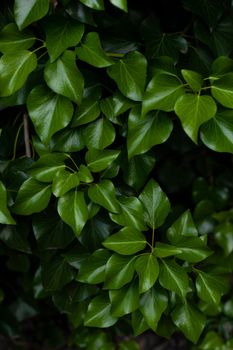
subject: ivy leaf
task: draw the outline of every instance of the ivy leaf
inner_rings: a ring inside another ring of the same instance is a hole
[[[199,346],[200,349],[203,350],[210,350],[215,348],[218,349],[225,348],[223,347],[224,345],[223,340],[219,335],[219,334],[213,331],[209,331],[206,335],[203,340]]]
[[[55,291],[62,288],[65,285],[74,279],[74,272],[72,268],[68,265],[65,259],[61,258],[55,258],[51,261],[47,262],[46,263],[42,265],[42,280],[43,286],[46,291]]]
[[[1,30],[0,35],[0,52],[7,53],[15,53],[15,51],[22,50],[26,50],[32,46],[34,44],[35,40],[34,36],[29,30],[19,31],[17,27],[14,23],[9,23]]]
[[[198,15],[199,16],[211,26],[213,26],[218,20],[221,16],[223,9],[222,4],[217,0],[198,0],[194,2],[190,0],[184,0],[183,2],[186,9]]]
[[[92,9],[97,10],[104,10],[104,4],[103,0],[80,0],[84,5]]]
[[[17,24],[20,30],[21,30],[26,27],[30,24],[40,19],[46,15],[49,9],[49,0],[15,0],[14,5],[14,16]]]
[[[122,342],[121,341],[119,348],[119,350],[140,350],[138,342],[135,340],[126,340]]]
[[[7,192],[5,187],[1,181],[0,182],[0,223],[3,224],[13,225],[17,223],[15,221],[12,217],[8,208],[7,207]]]
[[[53,134],[67,126],[71,119],[72,118],[73,108],[71,101],[64,97],[56,94],[51,91],[44,86],[41,85],[34,88],[29,95],[27,102],[27,105],[29,112],[30,117],[33,123],[37,133],[43,143],[48,144]]]
[[[198,343],[197,342],[205,326],[205,316],[198,310],[191,305],[192,304],[185,303],[184,305],[178,306],[175,309],[172,313],[172,319],[175,324],[184,334],[186,338],[190,340],[194,343]]]
[[[148,253],[138,257],[135,264],[135,268],[137,273],[139,277],[139,294],[144,293],[148,291],[155,283],[158,277],[159,273],[159,266],[158,262],[156,258],[153,254]]]
[[[167,233],[167,237],[170,242],[174,245],[179,245],[179,242],[183,240],[184,238],[189,237],[196,237],[198,236],[198,232],[193,220],[192,216],[189,210],[188,210],[181,214],[180,216],[172,225],[168,230]]]
[[[111,212],[117,213],[119,210],[119,206],[117,202],[114,185],[113,184],[110,180],[103,180],[103,181],[97,184],[90,186],[88,190],[88,195],[89,197],[93,202],[98,204],[102,206],[106,209]]]
[[[160,270],[159,277],[159,281],[162,287],[171,291],[175,292],[184,299],[186,295],[189,290],[189,283],[188,276],[184,268],[183,268],[174,261],[172,260],[167,259],[165,260],[161,260]]]
[[[136,103],[131,100],[128,99],[123,95],[119,92],[117,92],[111,96],[101,100],[100,105],[101,110],[108,119],[114,123],[115,122],[116,124],[119,123],[117,117],[125,112],[133,106]]]
[[[119,254],[124,255],[130,255],[135,254],[135,253],[144,249],[146,245],[146,240],[144,235],[140,232],[134,229],[128,227],[124,227],[118,232],[114,234],[107,238],[108,239],[103,242],[104,247],[110,250],[112,250]]]
[[[28,172],[32,177],[39,181],[44,182],[52,182],[54,177],[56,173],[63,169],[65,169],[65,165],[64,161],[68,158],[66,154],[58,153],[54,153],[52,154],[48,154],[41,156],[39,160],[34,163],[30,168]]]
[[[63,129],[56,133],[55,134],[51,139],[49,146],[51,151],[68,152],[76,152],[81,150],[85,147],[83,134],[81,129],[79,128],[65,128],[67,129]]]
[[[130,284],[120,289],[116,290],[110,290],[109,292],[109,296],[111,304],[111,314],[116,317],[120,317],[130,313],[134,311],[138,308],[139,302],[139,298],[138,285],[137,281],[135,282]]]
[[[211,92],[213,96],[218,102],[224,106],[229,108],[233,108],[233,101],[232,103],[233,95],[232,87],[233,85],[233,73],[227,73],[218,79],[214,79],[212,82]]]
[[[89,32],[85,37],[80,47],[77,48],[76,51],[78,58],[83,61],[95,67],[100,68],[107,67],[115,63],[114,62],[111,58],[109,58],[103,49],[101,43],[98,33],[94,32]]]
[[[127,12],[127,0],[110,0],[111,3],[115,6],[126,12]]]
[[[78,186],[80,182],[80,179],[77,173],[70,173],[69,171],[65,170],[61,170],[55,174],[52,185],[52,190],[53,194],[57,197],[61,197],[62,196],[73,188]]]
[[[149,327],[142,314],[139,310],[136,310],[136,311],[132,313],[132,319],[131,317],[132,326],[134,333],[135,336],[137,336],[143,333],[147,330],[149,329]]]
[[[117,254],[113,254],[108,261],[106,266],[106,270],[105,287],[109,289],[117,289],[121,288],[132,280],[134,274],[135,268],[134,266],[136,257],[134,255],[133,257],[123,256]]]
[[[184,95],[185,91],[183,85],[183,83],[179,80],[177,76],[170,74],[159,74],[154,76],[147,86],[142,105],[142,116],[146,115],[149,111],[154,110],[160,110],[168,112],[173,111],[175,104],[177,100],[180,96]]]
[[[223,110],[217,112],[214,118],[203,124],[201,128],[201,139],[206,146],[211,149],[217,152],[224,152],[233,153],[233,114],[232,110]]]
[[[188,237],[182,239],[184,240],[180,240],[178,244],[177,243],[178,247],[181,251],[177,258],[193,263],[196,263],[201,261],[205,259],[213,253],[210,249],[202,239],[197,237]]]
[[[46,46],[50,57],[50,61],[53,62],[64,52],[67,48],[75,46],[79,43],[83,35],[84,31],[84,25],[79,22],[72,19],[67,19],[61,16],[49,16],[45,24],[46,38]]]
[[[176,255],[178,255],[183,252],[182,251],[179,247],[178,249],[178,247],[163,243],[159,242],[157,242],[154,251],[156,256],[162,258],[171,256]]]
[[[116,83],[118,87],[122,94],[131,99],[135,101],[141,101],[143,96],[145,85],[146,78],[147,62],[144,56],[140,52],[134,51],[136,52],[130,52],[127,54],[115,64],[107,69],[108,74]]]
[[[233,224],[230,222],[226,221],[216,227],[214,236],[216,241],[219,245],[224,251],[225,255],[227,256],[231,254],[233,250]]]
[[[87,205],[84,198],[84,193],[79,191],[70,191],[58,199],[58,205],[57,209],[60,216],[63,221],[71,227],[76,235],[80,235],[81,232],[88,218],[88,210]]]
[[[140,310],[142,313],[147,323],[153,331],[156,331],[157,326],[160,319],[163,313],[166,309],[168,304],[168,297],[166,292],[160,288],[152,288],[149,290],[144,294],[143,295],[140,300]]]
[[[14,53],[7,53],[3,55],[0,59],[0,96],[9,96],[16,92],[23,86],[27,79],[30,73],[35,69],[37,65],[37,61],[36,54],[32,52],[25,50],[17,51],[17,55]]]
[[[96,296],[90,303],[84,320],[84,324],[86,327],[90,327],[107,328],[113,325],[117,322],[117,318],[116,318],[112,316],[110,311],[111,309],[111,305],[109,299],[107,295],[101,294],[103,295]]]
[[[142,231],[146,229],[146,227],[144,223],[142,215],[143,213],[143,208],[141,202],[135,197],[130,196],[132,197],[121,196],[118,200],[120,207],[120,213],[118,214],[109,213],[111,220],[122,226],[125,226],[134,228],[137,230]]]
[[[203,83],[203,79],[201,75],[198,73],[194,71],[190,70],[182,69],[181,71],[182,75],[185,80],[189,85],[193,91],[198,92],[201,88]]]
[[[233,61],[231,58],[223,56],[221,56],[214,60],[214,61],[212,65],[212,74],[210,74],[214,77],[221,77],[221,76],[231,72],[233,68]]]
[[[105,281],[105,272],[106,264],[109,258],[110,258],[110,254],[107,250],[103,249],[98,249],[89,257],[82,262],[80,268],[77,278],[77,280],[83,283],[94,284],[98,284]]]
[[[133,118],[133,127],[129,127],[127,138],[127,142],[128,154],[129,159],[136,155],[145,153],[154,146],[162,143],[166,141],[169,137],[171,133],[173,126],[172,122],[168,116],[164,113],[160,112],[153,112],[149,113],[145,118],[141,118],[140,108],[136,108],[132,109],[129,118],[129,126],[131,121],[130,119]]]
[[[81,164],[79,167],[78,178],[79,176],[80,181],[85,183],[89,183],[93,182],[93,177],[90,171],[85,165]]]
[[[120,152],[121,151],[115,150],[100,150],[90,149],[86,154],[85,159],[87,163],[89,169],[94,172],[99,172],[105,169],[119,156]]]
[[[89,123],[98,118],[100,114],[99,102],[94,98],[89,97],[84,99],[83,99],[81,104],[77,109],[75,113],[74,117],[72,121],[72,127],[74,127]]]
[[[115,130],[113,126],[109,121],[104,118],[101,118],[96,121],[93,122],[87,126],[84,132],[85,141],[89,149],[99,149],[101,150],[112,144],[115,138]]]
[[[177,101],[175,105],[175,112],[180,119],[184,130],[191,139],[197,144],[198,138],[198,131],[200,126],[205,122],[212,118],[216,114],[217,108],[216,104],[211,96],[203,95],[203,96],[191,94],[187,94],[180,97]]]
[[[74,102],[80,105],[82,98],[84,86],[84,82],[83,78],[76,65],[75,60],[75,53],[67,50],[56,61],[52,63],[48,62],[46,65],[44,72],[44,77],[47,84],[55,93],[59,94],[68,98]]]
[[[36,180],[32,178],[29,178],[23,183],[19,189],[16,199],[15,203],[12,208],[12,211],[20,215],[29,215],[40,212],[45,209],[48,205],[51,195],[51,185],[41,183]]]
[[[219,304],[221,299],[222,295],[227,292],[229,285],[228,278],[224,276],[215,275],[201,271],[197,270],[198,275],[196,279],[196,285],[197,293],[200,299],[210,304]]]
[[[144,189],[142,193],[140,194],[139,198],[142,203],[144,207],[144,218],[146,223],[153,229],[157,228],[163,224],[170,210],[170,204],[168,198],[156,182],[152,178],[147,184]]]

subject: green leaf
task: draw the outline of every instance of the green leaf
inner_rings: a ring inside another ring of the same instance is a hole
[[[134,254],[139,251],[143,250],[146,246],[146,240],[144,235],[138,231],[134,229],[128,227],[124,227],[123,229],[107,238],[108,239],[103,242],[104,247],[108,249],[112,250],[119,254],[124,255],[130,255]]]
[[[154,110],[160,110],[168,112],[173,111],[177,99],[185,93],[184,89],[183,84],[175,75],[167,74],[159,74],[154,76],[147,86],[142,105],[142,116],[146,115],[149,111]]]
[[[109,292],[109,296],[111,304],[111,314],[116,317],[120,317],[130,313],[134,311],[138,308],[139,302],[139,297],[138,284],[136,280],[135,282],[128,285],[120,289],[116,290],[110,290]]]
[[[38,161],[37,161],[30,167],[28,172],[30,176],[41,182],[52,182],[54,178],[54,177],[60,170],[65,169],[65,165],[64,161],[69,157],[65,154],[57,153],[53,153],[51,154],[47,154],[40,157]]]
[[[138,342],[135,340],[126,340],[122,342],[121,341],[119,348],[119,350],[140,350]]]
[[[217,111],[216,116],[201,126],[201,139],[206,146],[215,151],[220,152],[224,152],[233,153],[233,110],[225,110],[221,111]]]
[[[16,197],[15,203],[12,208],[12,211],[20,215],[30,215],[34,213],[40,212],[45,209],[48,205],[51,195],[51,185],[46,184],[38,182],[39,181],[32,179],[34,178],[29,178],[22,184],[20,188]]]
[[[124,11],[127,12],[127,0],[110,0],[110,1],[114,6],[119,8]]]
[[[211,75],[215,77],[220,77],[225,74],[231,72],[233,69],[233,61],[231,58],[223,56],[219,56],[216,60],[215,59],[212,65],[212,73]]]
[[[3,224],[7,224],[12,225],[16,224],[15,220],[12,217],[8,208],[7,207],[7,192],[5,187],[1,181],[0,182],[0,223]]]
[[[49,145],[51,150],[53,151],[66,152],[76,152],[81,150],[85,147],[83,134],[81,128],[67,128],[61,130],[54,135],[51,140]]]
[[[195,237],[189,237],[185,238],[185,236],[177,245],[181,252],[176,258],[181,259],[192,263],[196,263],[201,261],[205,259],[213,253],[207,245],[201,238]]]
[[[140,194],[139,198],[142,203],[144,207],[144,218],[146,223],[153,229],[157,228],[163,224],[170,210],[170,205],[169,201],[167,197],[158,184],[152,178],[147,184],[144,189],[142,193]]]
[[[100,205],[109,211],[115,213],[119,212],[119,206],[117,202],[115,190],[113,183],[109,180],[104,180],[99,183],[91,186],[90,186],[88,190],[88,195],[91,200],[95,203],[99,204]]]
[[[157,326],[160,319],[163,313],[166,309],[168,304],[168,297],[166,292],[160,288],[152,288],[149,290],[144,294],[143,295],[140,300],[140,310],[142,313],[147,323],[153,331],[156,331]]]
[[[106,270],[105,287],[109,289],[117,289],[121,288],[132,280],[134,274],[135,268],[134,266],[136,257],[124,256],[119,255],[117,254],[113,254],[108,261],[106,266]]]
[[[44,78],[48,86],[56,93],[66,97],[78,104],[80,104],[82,99],[83,92],[84,86],[84,81],[82,76],[76,65],[75,60],[75,53],[67,50],[56,61],[52,63],[48,62],[45,67],[44,74]]]
[[[89,183],[93,182],[93,177],[90,171],[85,165],[81,164],[79,167],[78,178],[79,176],[80,181],[85,183]]]
[[[159,281],[162,287],[171,291],[173,291],[183,298],[183,300],[186,296],[186,295],[189,290],[189,283],[188,276],[184,268],[179,265],[174,261],[172,260],[167,259],[165,260],[161,260],[159,279]]]
[[[167,244],[159,242],[157,242],[154,251],[156,256],[162,258],[171,256],[176,255],[178,255],[183,252],[182,251],[180,248]]]
[[[77,48],[76,51],[78,58],[83,61],[95,67],[100,68],[107,67],[115,63],[114,62],[111,58],[109,58],[103,49],[101,43],[98,33],[94,32],[89,32],[85,37],[80,47]]]
[[[139,294],[144,293],[148,291],[155,283],[158,277],[159,273],[159,266],[158,262],[156,258],[153,254],[148,253],[138,257],[135,264],[135,268],[137,273],[139,277]]]
[[[70,173],[69,171],[65,170],[61,170],[55,174],[52,185],[52,190],[53,194],[57,197],[61,197],[62,196],[73,188],[78,186],[80,182],[80,179],[77,173]]]
[[[190,304],[186,303],[184,305],[178,306],[175,309],[172,313],[172,317],[173,321],[178,328],[182,331],[186,338],[193,342],[193,343],[197,343],[198,340],[205,326],[205,316],[198,310]]]
[[[33,123],[37,133],[43,143],[48,144],[53,134],[67,126],[70,121],[72,117],[73,111],[73,107],[71,101],[64,97],[56,94],[51,91],[44,86],[41,85],[34,88],[29,95],[27,105],[29,111],[29,115]]]
[[[55,291],[62,288],[65,285],[74,279],[74,272],[72,268],[68,265],[65,259],[59,258],[55,258],[51,261],[47,262],[42,265],[42,280],[43,286],[46,291]]]
[[[86,124],[98,118],[100,114],[99,102],[94,98],[88,97],[84,99],[83,99],[81,104],[76,110],[74,117],[72,121],[72,127],[80,126],[81,125]]]
[[[0,52],[7,53],[15,53],[15,51],[21,50],[25,50],[29,48],[34,44],[35,40],[34,36],[33,35],[29,30],[19,31],[17,27],[14,23],[9,23],[1,30],[0,35]]]
[[[16,92],[23,86],[27,79],[30,73],[35,69],[37,65],[37,61],[36,54],[32,52],[25,50],[17,51],[17,55],[14,53],[7,53],[3,55],[0,59],[0,96],[9,96]]]
[[[71,227],[76,235],[80,235],[81,232],[88,218],[88,210],[87,205],[84,198],[84,193],[79,191],[70,191],[58,199],[58,205],[57,209],[60,216],[63,221]]]
[[[215,102],[211,96],[203,95],[186,94],[180,97],[177,101],[175,105],[175,112],[180,119],[184,130],[191,139],[197,144],[198,138],[198,131],[200,126],[205,122],[212,118],[216,113],[217,107]]]
[[[65,17],[57,16],[49,16],[45,24],[46,38],[46,45],[50,58],[51,62],[54,62],[67,48],[75,46],[79,43],[83,35],[84,31],[84,25],[79,22],[72,19],[66,19]]]
[[[199,349],[202,350],[209,350],[216,349],[216,350],[225,349],[221,347],[225,344],[223,344],[223,340],[217,333],[213,331],[209,331],[206,335],[205,337],[199,346]]]
[[[46,15],[49,9],[49,1],[47,0],[15,0],[14,5],[14,16],[17,24],[20,30],[21,30],[26,27],[30,24],[37,21]]]
[[[195,14],[199,16],[211,26],[213,26],[217,22],[221,15],[224,8],[221,3],[220,4],[218,0],[197,0],[194,2],[190,0],[184,0],[183,3],[184,3],[184,7]]]
[[[142,314],[139,310],[136,310],[136,311],[132,313],[132,317],[131,321],[133,330],[134,331],[134,335],[137,336],[143,333],[147,330],[149,329],[149,327]]]
[[[104,10],[104,4],[103,0],[80,0],[84,5],[92,9],[97,10]]]
[[[198,275],[196,279],[196,285],[197,293],[200,299],[210,304],[219,304],[221,299],[222,295],[227,292],[229,284],[228,279],[229,278],[225,276],[215,275],[201,271],[197,270]]]
[[[84,132],[85,141],[88,148],[91,149],[99,149],[101,150],[112,144],[115,138],[115,130],[113,126],[108,120],[104,118],[101,118],[96,121],[93,122],[87,126]]]
[[[233,83],[233,73],[227,73],[218,79],[214,79],[211,84],[211,92],[213,96],[218,102],[224,106],[229,108],[233,108],[233,89],[232,91]]]
[[[82,262],[81,263],[80,269],[77,278],[77,280],[83,283],[94,284],[98,284],[105,281],[105,274],[106,264],[109,258],[110,258],[110,254],[107,250],[103,249],[98,249],[100,250],[97,250],[89,257]]]
[[[198,92],[201,88],[203,83],[203,79],[201,75],[198,73],[194,71],[190,70],[182,69],[181,71],[182,75],[185,80],[189,85],[193,91]]]
[[[179,245],[179,242],[183,240],[184,238],[189,237],[196,237],[198,236],[198,232],[189,209],[182,214],[180,216],[172,225],[168,230],[167,233],[167,237],[170,242],[174,245]]]
[[[147,63],[146,59],[140,52],[134,51],[127,54],[115,64],[107,69],[108,74],[116,83],[118,87],[122,94],[131,99],[135,101],[141,101],[143,96],[145,86],[146,78]]]
[[[171,119],[163,112],[156,111],[150,112],[147,116],[143,118],[141,117],[140,108],[136,107],[131,110],[129,117],[129,125],[128,131],[127,140],[128,155],[129,159],[136,155],[145,153],[154,146],[162,143],[166,141],[169,137],[171,133],[173,126]],[[133,120],[133,124],[131,127],[130,124],[132,124],[131,118]]]
[[[90,149],[86,154],[85,159],[89,169],[94,172],[99,172],[105,169],[119,156],[120,152],[121,151],[115,150],[100,150]]]
[[[130,196],[132,197],[121,196],[118,200],[120,207],[120,213],[118,214],[109,213],[111,219],[119,225],[134,228],[139,231],[147,230],[143,219],[143,208],[141,203],[136,197]]]
[[[17,227],[10,224],[5,225],[1,230],[0,235],[0,240],[3,241],[6,246],[12,249],[20,251],[24,253],[31,253],[31,250],[30,245],[27,239],[28,230],[26,225],[23,225],[21,222],[21,225]]]
[[[114,123],[119,124],[119,122],[117,118],[118,116],[124,113],[129,109],[136,103],[128,99],[119,92],[117,92],[111,96],[101,100],[100,105],[101,110],[108,119]]]
[[[233,251],[233,224],[230,222],[227,221],[221,224],[216,227],[214,236],[216,241],[223,250],[226,256],[230,255]]]
[[[113,317],[110,312],[111,306],[109,299],[107,295],[100,295],[93,298],[88,307],[87,313],[84,320],[84,326],[89,327],[107,328],[112,326],[113,325],[117,322],[117,318]]]

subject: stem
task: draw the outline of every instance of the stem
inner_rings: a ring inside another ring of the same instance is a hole
[[[75,172],[75,170],[70,167],[66,165],[66,168],[73,172],[74,174]]]
[[[121,58],[124,57],[124,54],[118,53],[106,52],[107,56],[113,57],[117,57]]]
[[[154,248],[155,238],[155,230],[153,226],[152,233],[152,245],[151,243],[152,247],[153,248]]]
[[[33,53],[34,53],[43,48],[45,48],[45,44],[41,46],[30,52]]]
[[[45,55],[47,54],[47,51],[43,53],[43,54],[38,57],[38,61]]]
[[[26,157],[32,158],[31,157],[31,153],[30,142],[29,125],[28,118],[28,114],[25,112],[23,115],[24,134],[25,151]]]
[[[16,152],[17,144],[20,132],[23,126],[23,123],[21,123],[17,131],[14,143],[13,153],[12,160],[15,160],[16,156]]]
[[[79,168],[73,159],[68,153],[67,155],[70,159],[74,165],[77,170],[79,171]]]
[[[204,87],[199,90],[203,91],[201,90],[206,90],[211,89],[211,86],[206,86],[208,87]]]

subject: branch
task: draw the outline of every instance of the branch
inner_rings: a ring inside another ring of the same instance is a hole
[[[28,114],[25,112],[23,115],[24,134],[25,151],[26,156],[30,158],[31,158],[31,154],[30,139],[29,129]]]

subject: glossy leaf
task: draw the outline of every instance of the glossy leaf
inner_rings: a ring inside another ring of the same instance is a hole
[[[47,63],[44,72],[44,77],[47,84],[55,93],[59,94],[68,98],[75,103],[80,104],[82,99],[83,92],[84,86],[84,81],[82,76],[76,65],[75,60],[75,53],[67,50],[55,62],[51,63]]]
[[[193,91],[198,92],[201,88],[203,83],[203,79],[201,75],[198,73],[194,71],[183,69],[181,71],[183,77],[188,84],[190,86]]]
[[[104,247],[110,250],[112,250],[119,254],[124,255],[130,255],[135,254],[135,253],[144,249],[146,245],[146,241],[145,236],[138,231],[134,229],[128,227],[124,227],[123,229],[107,238],[107,240],[103,242]]]
[[[98,10],[104,10],[104,4],[103,0],[80,0],[84,5],[91,8],[91,9]]]
[[[159,277],[159,281],[162,287],[171,291],[173,291],[183,298],[183,300],[186,296],[186,295],[189,290],[189,285],[188,276],[184,269],[174,261],[166,259],[167,260],[161,260],[160,270]]]
[[[170,204],[168,198],[159,186],[155,181],[151,179],[147,184],[144,189],[142,193],[140,194],[139,198],[143,205],[144,209],[144,218],[146,223],[153,229],[157,228],[163,224],[170,210]]]
[[[137,281],[135,282],[130,284],[123,287],[123,288],[116,290],[110,290],[109,292],[109,296],[111,304],[111,314],[116,317],[120,317],[130,313],[134,311],[138,308],[139,304],[139,296],[138,285]]]
[[[218,79],[213,81],[212,84],[211,91],[213,96],[218,102],[224,106],[229,108],[233,108],[232,96],[233,96],[232,88],[233,84],[233,73],[227,73]]]
[[[96,101],[96,98],[92,98],[88,97],[90,98],[83,99],[81,104],[77,109],[75,113],[74,117],[72,121],[72,127],[74,127],[89,123],[98,118],[100,114],[100,110],[98,101]]]
[[[48,205],[51,195],[51,185],[42,183],[37,181],[32,178],[30,178],[22,184],[16,197],[15,203],[11,210],[17,214],[24,215],[29,215],[40,212],[45,209]]]
[[[119,155],[121,151],[113,150],[100,150],[90,149],[86,154],[85,158],[89,169],[94,172],[98,172],[103,170],[107,168]]]
[[[147,86],[145,94],[143,99],[142,110],[143,115],[147,114],[150,110],[160,110],[168,112],[174,110],[175,103],[180,96],[184,95],[184,90],[183,83],[174,75],[163,74],[159,74],[154,76]]]
[[[70,190],[78,186],[80,182],[80,179],[77,173],[72,173],[66,170],[61,170],[55,174],[52,185],[52,190],[53,194],[57,197],[61,197],[62,196]]]
[[[198,232],[193,220],[192,216],[189,210],[187,210],[176,220],[168,230],[167,232],[167,236],[170,242],[174,245],[179,245],[179,242],[183,240],[184,238],[189,237],[196,237],[198,236]]]
[[[126,12],[127,12],[127,0],[110,0],[111,3],[115,6]]]
[[[95,67],[100,68],[107,67],[113,64],[115,62],[110,58],[109,58],[103,49],[101,43],[99,36],[96,32],[89,32],[85,37],[80,47],[77,48],[76,51],[78,58],[83,61]]]
[[[89,197],[93,202],[98,204],[102,206],[106,209],[111,212],[117,213],[119,210],[119,206],[117,202],[114,185],[113,184],[110,180],[103,180],[103,181],[97,184],[90,186],[88,190],[88,195]]]
[[[16,55],[10,52],[3,55],[0,59],[0,96],[10,96],[21,88],[25,83],[30,73],[36,68],[37,64],[37,59],[35,53],[25,50],[19,50]]]
[[[84,325],[88,327],[92,327],[105,328],[109,327],[115,324],[117,320],[117,318],[113,317],[110,312],[111,306],[110,302],[107,296],[103,295],[100,295],[93,298],[88,307],[87,313],[84,320]]]
[[[0,35],[0,52],[5,53],[14,53],[16,49],[17,50],[25,50],[29,48],[34,44],[35,40],[32,32],[28,31],[30,30],[19,31],[17,27],[14,23],[9,23],[1,30]]]
[[[54,62],[67,48],[75,46],[79,43],[83,35],[84,31],[84,25],[75,20],[69,19],[59,16],[49,16],[45,24],[46,38],[46,45],[50,58],[51,62]]]
[[[198,343],[197,342],[204,328],[205,324],[205,317],[203,314],[190,304],[186,303],[186,304],[179,306],[175,307],[177,308],[172,312],[172,317],[173,321],[178,328],[183,332],[186,338],[190,340],[194,343]]]
[[[87,126],[84,133],[85,137],[85,141],[89,149],[99,149],[101,150],[112,144],[115,138],[115,130],[113,126],[109,121],[104,118],[100,118]]]
[[[144,294],[143,295],[140,300],[140,310],[142,313],[147,323],[153,331],[156,331],[157,326],[162,314],[166,310],[168,303],[168,298],[167,294],[164,290],[157,288],[152,288],[149,290]]]
[[[7,224],[12,225],[16,224],[15,220],[13,218],[10,213],[9,209],[7,207],[7,192],[5,187],[1,181],[0,182],[0,223],[3,224]]]
[[[109,75],[116,83],[118,87],[122,94],[131,99],[135,101],[141,101],[143,96],[145,85],[146,76],[147,62],[144,56],[140,52],[134,51],[136,52],[131,52],[126,55],[121,59],[114,65],[109,67],[107,71]]]
[[[21,30],[30,24],[40,19],[45,16],[49,9],[49,1],[47,0],[15,0],[14,5],[14,14],[16,22],[20,30]]]
[[[219,245],[223,250],[225,254],[225,255],[229,255],[232,253],[233,249],[233,224],[229,222],[224,222],[216,227],[215,234],[215,239]]]
[[[212,251],[201,238],[194,237],[192,237],[187,238],[183,238],[183,240],[178,242],[177,246],[181,252],[180,253],[176,258],[181,259],[189,262],[196,263],[201,261],[205,259],[213,253]]]
[[[131,319],[133,331],[134,331],[134,335],[139,335],[143,333],[147,330],[149,329],[149,327],[142,314],[139,310],[136,310],[136,311],[132,313],[132,319]]]
[[[133,277],[135,269],[135,261],[136,257],[134,257],[122,256],[117,254],[113,254],[108,261],[106,267],[106,272],[105,287],[109,289],[118,289],[123,287],[123,286],[131,281]]]
[[[158,277],[159,273],[159,265],[157,260],[155,256],[152,254],[147,253],[138,257],[135,264],[135,268],[137,273],[139,277],[139,293],[144,293],[148,291],[155,283]]]
[[[71,191],[60,197],[58,201],[58,205],[57,209],[59,214],[63,221],[71,227],[76,235],[80,235],[81,232],[88,218],[88,212],[87,205],[84,198],[84,193],[79,191]]]
[[[159,242],[156,243],[155,251],[155,255],[158,257],[162,258],[171,256],[176,255],[178,255],[182,253],[182,250],[178,247],[163,243]],[[179,259],[179,256],[178,257]]]
[[[73,108],[71,101],[64,97],[56,94],[51,91],[44,86],[41,85],[34,88],[29,95],[27,105],[29,112],[30,117],[38,134],[40,138],[43,143],[48,144],[53,134],[67,126],[71,119],[72,118]]]

